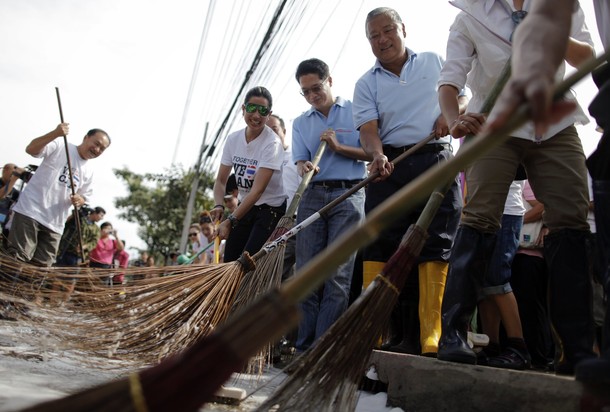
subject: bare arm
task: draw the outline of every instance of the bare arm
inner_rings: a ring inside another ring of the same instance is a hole
[[[378,120],[373,120],[366,123],[360,127],[360,139],[361,145],[364,151],[372,160],[369,169],[370,174],[379,171],[381,179],[387,178],[392,172],[394,168],[393,164],[389,162],[388,158],[383,153],[383,149],[380,137],[378,133]]]
[[[257,169],[252,187],[249,193],[244,197],[239,205],[232,214],[237,220],[242,219],[261,197],[264,191],[265,191],[274,171],[271,169],[261,167]],[[218,234],[221,239],[227,239],[230,233],[232,222],[228,219],[224,220],[218,228]]]
[[[536,200],[526,200],[531,205],[531,209],[530,209],[524,214],[523,221],[524,224],[534,222],[542,219],[542,214],[544,210],[544,205],[540,202]]]
[[[119,239],[118,234],[116,230],[114,230],[114,234],[116,241],[116,250],[119,251],[119,252],[124,250],[124,244],[120,238]]]
[[[57,138],[61,136],[68,135],[69,131],[69,123],[61,123],[52,131],[44,135],[34,139],[30,142],[26,148],[26,153],[27,153],[33,156],[37,156],[41,153],[45,146]]]
[[[465,113],[468,100],[465,96],[458,96],[458,91],[454,86],[448,85],[442,85],[439,89],[439,104],[443,115],[448,125],[450,134],[456,138],[461,138],[468,134],[477,134],[481,128],[486,119],[484,114],[471,112]]]
[[[321,141],[326,141],[329,149],[346,157],[357,160],[369,161],[373,159],[372,156],[368,155],[361,147],[356,147],[342,144],[337,140],[336,133],[330,129],[323,132],[320,138]]]

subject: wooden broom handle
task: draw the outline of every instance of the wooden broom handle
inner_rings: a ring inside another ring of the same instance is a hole
[[[78,208],[74,204],[73,212],[73,216],[76,225],[78,237],[82,262],[85,261],[82,238],[82,234],[80,222],[80,218]],[[71,193],[73,197],[76,193],[75,192],[75,186],[73,177],[71,161],[69,151],[69,147],[66,134],[63,136],[65,151],[67,158],[68,168],[70,183]],[[61,123],[64,123],[64,119],[61,101],[60,97],[59,88],[55,87],[58,105],[60,116]]]

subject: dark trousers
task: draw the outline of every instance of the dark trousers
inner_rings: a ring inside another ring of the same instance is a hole
[[[247,252],[252,255],[260,250],[267,240],[275,228],[280,219],[284,215],[286,208],[286,201],[280,207],[272,207],[266,204],[253,206],[239,222],[236,227],[232,229],[225,246],[224,261],[228,262],[237,260],[243,252]]]
[[[596,119],[597,124],[605,130],[596,149],[587,160],[587,166],[593,181],[593,187],[596,227],[596,237],[602,274],[601,279],[606,295],[610,295],[610,113],[608,109],[610,105],[610,64],[607,64],[593,73],[593,79],[599,88],[599,92],[589,107],[590,114]],[[602,355],[610,359],[610,305],[608,305],[604,322],[602,342]]]
[[[517,253],[514,258],[512,265],[511,285],[517,302],[525,341],[532,359],[532,365],[544,367],[553,359],[553,346],[547,305],[548,283],[548,273],[545,260],[541,257]]]
[[[462,205],[462,201],[459,184],[456,177],[428,229],[429,237],[420,255],[420,261],[448,261],[452,245],[458,226]],[[430,168],[452,157],[451,151],[446,150],[436,152],[415,153],[396,165],[393,173],[384,181],[370,184],[366,191],[365,210],[367,214],[392,195]],[[425,206],[425,201],[411,213],[401,218],[390,228],[382,232],[376,241],[365,249],[363,255],[363,260],[368,261],[386,262],[396,250],[403,236],[411,224],[415,223]],[[397,156],[388,153],[387,155],[390,160]]]

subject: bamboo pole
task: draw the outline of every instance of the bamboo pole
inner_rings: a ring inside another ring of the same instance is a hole
[[[85,259],[83,247],[81,225],[79,213],[78,209],[76,205],[74,205],[73,210],[73,216],[75,220],[75,224],[77,229],[78,241],[79,239],[80,252],[82,263],[84,263]],[[63,135],[64,144],[68,167],[70,183],[70,187],[72,196],[76,195],[74,181],[70,157],[69,151],[69,147],[66,135]],[[61,123],[64,123],[64,119],[62,106],[60,96],[59,88],[55,87]]]

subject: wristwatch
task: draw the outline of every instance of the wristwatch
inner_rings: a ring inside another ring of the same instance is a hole
[[[239,218],[238,220],[233,214],[231,214],[226,218],[230,221],[231,225],[231,229],[235,229],[239,222]]]

